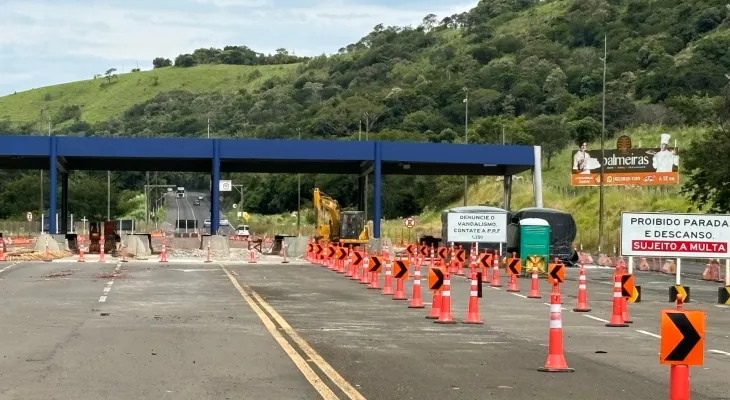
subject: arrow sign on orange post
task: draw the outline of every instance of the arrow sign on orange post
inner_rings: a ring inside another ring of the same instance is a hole
[[[691,365],[699,366],[703,365],[705,328],[706,313],[702,311],[691,311],[661,310],[661,317],[660,364]]]
[[[354,266],[358,267],[362,265],[363,257],[361,253],[359,252],[353,252],[353,262]]]
[[[508,272],[512,275],[520,275],[521,267],[521,262],[519,258],[515,257],[516,258],[509,258],[507,262],[508,270]]]
[[[565,279],[565,272],[564,265],[560,263],[551,263],[549,265],[548,276],[548,280],[551,284],[555,282],[563,283]]]
[[[461,249],[456,251],[456,258],[458,262],[462,262],[462,264],[465,260],[465,250]]]
[[[415,255],[416,253],[416,246],[411,244],[406,247],[406,250],[409,255]]]
[[[436,267],[431,267],[429,270],[428,281],[429,289],[435,291],[440,290],[443,285],[444,277],[444,272],[442,268]]]
[[[369,271],[372,272],[377,272],[381,269],[382,263],[382,259],[378,256],[370,256],[369,259]]]
[[[409,266],[409,262],[406,260],[396,260],[393,264],[393,278],[400,279],[398,278],[406,279],[408,278]]]
[[[480,255],[479,261],[483,268],[491,268],[492,265],[493,255],[488,253],[484,253]]]
[[[439,248],[438,249],[438,255],[441,260],[445,260],[447,257],[448,252],[446,248],[445,247],[441,247]]]
[[[622,296],[627,298],[631,298],[633,294],[634,290],[634,278],[633,274],[621,274],[622,290]]]

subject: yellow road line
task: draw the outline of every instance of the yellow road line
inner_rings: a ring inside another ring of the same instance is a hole
[[[319,377],[306,362],[286,340],[278,331],[277,328],[271,320],[245,292],[237,280],[226,268],[221,265],[222,270],[226,273],[232,283],[239,293],[261,320],[268,331],[278,343],[313,387],[319,392],[323,399],[328,400],[340,400],[335,394]]]
[[[248,285],[244,284],[243,285],[259,303],[276,321],[283,329],[297,344],[312,361],[352,400],[366,400],[366,398],[361,394],[347,381],[338,373],[302,338],[298,335],[290,325],[266,302],[253,290]]]

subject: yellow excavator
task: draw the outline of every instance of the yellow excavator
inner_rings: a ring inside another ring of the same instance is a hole
[[[354,244],[366,244],[372,235],[372,221],[368,221],[367,226],[364,222],[365,216],[363,211],[341,211],[338,202],[315,188],[313,195],[313,203],[316,223],[315,236],[315,240],[325,240],[331,243]]]

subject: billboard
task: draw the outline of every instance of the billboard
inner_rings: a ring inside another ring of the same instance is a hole
[[[730,215],[669,213],[643,213],[623,212],[621,218],[621,255],[626,256],[646,256],[676,258],[730,258]]]
[[[621,136],[617,141],[617,149],[605,149],[603,162],[601,162],[601,150],[589,150],[586,143],[582,143],[578,150],[572,151],[571,166],[571,185],[576,186],[598,186],[600,182],[601,163],[604,165],[604,186],[641,185],[671,185],[679,183],[679,157],[676,142],[672,149],[669,145],[670,135],[661,133],[658,148],[631,148],[631,139],[627,136]]]

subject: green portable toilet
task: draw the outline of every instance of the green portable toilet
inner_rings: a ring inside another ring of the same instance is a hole
[[[522,268],[522,274],[527,277],[531,274],[533,267],[537,267],[540,274],[546,273],[549,262],[551,229],[549,224],[545,219],[531,218],[527,218],[519,221],[519,242],[520,256]]]

